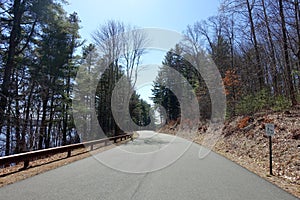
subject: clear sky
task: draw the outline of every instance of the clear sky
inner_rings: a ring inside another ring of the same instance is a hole
[[[82,26],[81,33],[83,38],[88,39],[90,38],[90,33],[94,31],[98,26],[108,20],[112,19],[119,20],[123,22],[143,28],[146,27],[151,27],[171,29],[180,32],[184,31],[188,24],[192,24],[198,20],[206,19],[208,17],[217,14],[220,0],[68,0],[69,5],[64,8],[69,12],[77,11],[82,22],[81,25]]]
[[[221,0],[68,0],[69,4],[65,8],[68,13],[77,12],[81,21],[81,28],[80,32],[82,39],[86,39],[88,43],[92,42],[91,35],[100,25],[111,19],[120,21],[141,28],[159,28],[173,30],[181,33],[186,29],[187,25],[191,25],[198,21],[206,19],[211,16],[216,15]],[[160,65],[165,53],[166,52],[152,52],[144,58],[143,63],[144,65],[148,65],[143,72],[146,75],[158,69],[157,65]],[[137,85],[138,93],[140,93],[143,99],[147,100],[150,104],[151,89],[152,82],[155,78],[155,73],[153,73],[152,81],[149,81],[148,85],[143,84],[142,86]],[[151,63],[153,66],[151,69]]]

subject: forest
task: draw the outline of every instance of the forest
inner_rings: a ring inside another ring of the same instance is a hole
[[[154,84],[153,93],[153,101],[163,106],[166,113],[166,122],[177,121],[181,117],[180,106],[176,97],[164,84],[174,81],[170,74],[170,68],[176,70],[182,74],[193,88],[198,99],[202,120],[211,119],[211,95],[203,76],[193,69],[194,63],[187,62],[185,58],[191,55],[195,57],[205,53],[212,59],[220,72],[225,90],[227,107],[226,112],[226,120],[238,115],[252,114],[266,110],[281,111],[295,106],[299,102],[300,48],[300,9],[298,0],[280,0],[276,1],[266,0],[225,0],[221,3],[218,15],[210,17],[206,20],[198,21],[188,26],[184,32],[186,39],[167,53],[163,62],[163,66]]]
[[[75,143],[103,137],[122,134],[127,131],[134,131],[135,127],[126,127],[125,131],[115,120],[114,112],[125,112],[126,106],[112,107],[114,97],[124,104],[129,103],[130,117],[135,124],[143,127],[155,121],[154,109],[134,90],[141,58],[147,53],[143,47],[148,37],[135,30],[134,26],[115,20],[99,23],[99,28],[92,33],[93,44],[86,44],[85,39],[80,36],[80,17],[76,12],[69,14],[63,9],[64,1],[54,0],[5,0],[0,2],[0,38],[0,152],[1,156]],[[224,85],[227,105],[226,114],[227,119],[237,115],[249,114],[268,109],[279,111],[295,106],[299,102],[300,72],[300,9],[298,0],[222,0],[220,5],[218,14],[202,21],[192,22],[183,31],[185,39],[166,54],[158,76],[153,85],[153,102],[164,107],[166,122],[175,121],[181,118],[180,104],[177,97],[165,84],[175,82],[169,72],[170,67],[183,75],[191,86],[198,99],[201,120],[205,120],[211,118],[211,105],[210,92],[204,77],[194,69],[195,63],[187,62],[186,57],[198,58],[205,54],[212,59],[219,71]],[[125,76],[124,91],[114,95],[113,90]],[[81,92],[75,96],[77,83],[85,85]],[[77,119],[82,119],[82,123],[74,124],[74,114]],[[81,102],[74,111],[72,104],[76,101]],[[130,120],[127,115],[120,119],[126,123]],[[101,126],[103,133],[97,129],[97,124]],[[101,73],[101,79],[96,79]],[[78,75],[80,79],[76,82]]]
[[[113,87],[121,77],[126,76],[130,81],[136,74],[136,68],[140,58],[143,54],[143,49],[133,52],[111,47],[125,47],[135,42],[138,45],[143,45],[144,36],[129,35],[114,40],[110,45],[105,41],[119,34],[128,31],[132,28],[114,20],[104,23],[94,33],[94,44],[86,44],[79,34],[80,24],[80,19],[77,13],[67,14],[63,7],[65,1],[43,0],[8,0],[1,1],[0,8],[1,27],[0,62],[0,80],[1,84],[0,107],[0,151],[2,156],[85,141],[122,134],[125,132],[120,129],[113,118],[111,110],[111,100]],[[133,121],[140,125],[146,125],[150,123],[150,117],[151,107],[134,92],[134,80],[130,82],[128,90],[133,92],[130,98],[130,111]],[[74,111],[72,105],[76,73],[82,73],[83,77],[78,81],[86,81],[86,91],[82,91],[77,97],[87,105]],[[91,77],[102,74],[99,83],[94,83],[98,87],[91,95],[88,86],[92,84]],[[73,113],[79,113],[81,118],[88,122],[79,127],[75,127]],[[93,124],[99,122],[104,132],[100,133]],[[97,115],[93,114],[90,108],[95,108]],[[85,70],[78,71],[80,67]],[[137,50],[141,47],[136,45]],[[102,54],[97,54],[101,50]]]

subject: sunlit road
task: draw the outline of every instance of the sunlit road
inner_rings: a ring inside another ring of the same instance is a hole
[[[0,188],[0,200],[7,200],[11,199],[18,200],[71,200],[75,199],[82,200],[127,200],[131,199],[142,200],[188,200],[190,199],[201,200],[294,200],[298,199],[228,160],[214,153],[211,153],[203,159],[198,159],[198,154],[200,146],[196,144],[192,144],[190,148],[181,156],[183,150],[189,141],[179,138],[176,139],[172,136],[146,131],[140,132],[140,137],[136,140],[120,147],[115,148],[91,157],[42,174],[11,185]],[[153,154],[150,152],[157,152]]]

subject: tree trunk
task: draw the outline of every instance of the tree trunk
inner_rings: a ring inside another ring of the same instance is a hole
[[[63,121],[62,119],[63,124],[62,131],[62,146],[66,145],[67,143],[67,138],[66,140],[67,136],[67,115],[64,113],[63,116]],[[67,105],[64,112],[66,112],[67,112],[68,107]]]
[[[39,137],[38,149],[43,149],[43,142],[45,138],[46,130],[47,122],[46,124],[47,107],[49,95],[49,91],[48,88],[45,92],[44,97],[41,98],[43,99],[42,112],[41,125]]]
[[[13,10],[12,8],[14,18],[13,19],[12,24],[13,22],[12,28],[9,39],[9,44],[6,63],[5,62],[4,74],[1,87],[0,104],[0,124],[3,124],[5,118],[4,116],[7,105],[9,93],[9,87],[11,83],[11,79],[12,71],[14,68],[15,63],[14,62],[18,44],[19,44],[19,39],[21,32],[21,27],[20,27],[22,16],[24,12],[24,6],[22,2],[21,4],[21,0],[16,0],[14,1]]]
[[[297,68],[299,72],[300,70],[300,22],[299,24],[300,20],[300,15],[299,4],[299,0],[295,0],[294,2],[295,10],[295,21],[296,25],[297,39],[298,39],[297,44],[298,42],[297,46],[298,48],[296,53],[297,59]],[[299,81],[298,85],[299,83],[298,88],[300,88],[300,83]],[[299,74],[298,77],[300,76]]]
[[[29,128],[30,128],[29,131],[30,132],[29,137],[29,151],[32,151],[34,146],[34,138],[33,123],[33,118],[31,113],[30,117]]]
[[[270,50],[271,64],[273,84],[275,94],[276,96],[279,92],[278,87],[278,74],[276,64],[275,50],[275,46],[273,41],[272,34],[269,22],[269,18],[267,12],[265,4],[265,0],[261,0],[262,2],[262,6],[264,14],[265,21],[268,34],[268,38],[270,47]]]
[[[264,85],[264,78],[263,69],[261,64],[261,60],[259,51],[259,47],[256,34],[255,26],[253,18],[252,9],[249,0],[246,0],[248,12],[250,24],[251,26],[251,32],[254,44],[255,53],[256,61],[256,69],[259,82],[259,88],[260,90],[263,89]]]
[[[10,155],[11,139],[11,135],[10,124],[11,126],[10,122],[11,124],[10,116],[10,112],[11,106],[10,108],[10,103],[9,103],[6,116],[6,141],[5,154],[6,156]]]
[[[31,86],[30,91],[29,93],[27,102],[25,110],[25,118],[22,131],[21,134],[21,144],[20,148],[22,152],[26,151],[26,139],[25,141],[26,133],[27,131],[30,130],[31,133],[32,119],[31,122],[30,128],[29,130],[28,128],[29,119],[30,115],[30,109],[32,105],[32,98],[34,87],[35,87],[35,83],[33,81],[33,84]],[[31,138],[30,141],[30,145],[28,146],[32,147]],[[32,137],[30,134],[30,138]]]
[[[297,103],[295,92],[294,83],[293,85],[292,72],[290,62],[288,47],[287,31],[283,5],[283,0],[279,0],[279,7],[281,22],[282,33],[283,39],[283,46],[285,61],[287,77],[288,85],[287,83],[288,89],[292,103],[292,105],[296,105]]]
[[[23,145],[21,144],[20,129],[20,112],[19,101],[18,96],[16,96],[15,105],[15,109],[16,115],[14,119],[15,124],[16,138],[16,146],[15,153],[21,153],[21,148],[19,148]],[[15,90],[18,92],[18,89]]]
[[[48,129],[47,133],[45,137],[45,148],[50,148],[50,147],[51,131],[53,123],[54,107],[53,109],[54,97],[53,94],[51,98],[50,109],[49,120]]]

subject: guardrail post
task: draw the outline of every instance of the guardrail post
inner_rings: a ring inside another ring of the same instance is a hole
[[[23,169],[27,169],[29,165],[29,160],[25,160],[24,163]]]
[[[68,152],[67,157],[71,157],[71,150],[68,150]]]
[[[91,149],[89,150],[93,151],[94,150],[93,145],[91,145]]]

